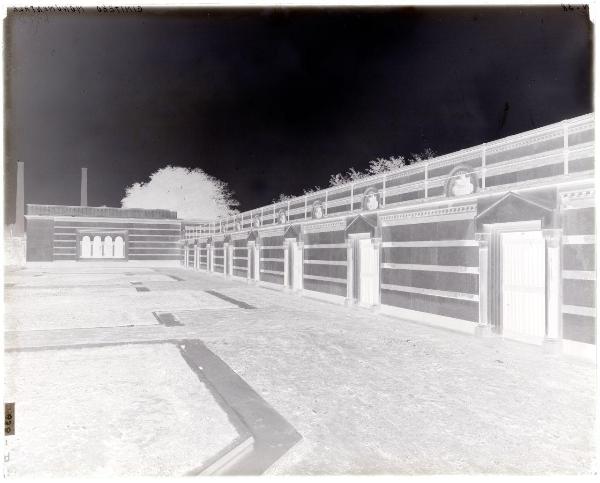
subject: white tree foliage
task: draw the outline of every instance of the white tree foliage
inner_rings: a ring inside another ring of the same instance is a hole
[[[395,170],[403,166],[413,164],[428,159],[434,158],[436,155],[435,151],[430,148],[426,148],[422,153],[413,153],[407,158],[401,156],[385,158],[380,157],[370,161],[368,169],[364,172],[358,171],[352,166],[346,173],[339,173],[331,175],[329,181],[329,186],[334,187],[339,186],[374,175],[381,174]],[[294,196],[284,194],[280,194],[278,197],[273,199],[273,203],[291,200]],[[303,194],[309,194],[322,189],[316,185],[314,188],[304,189]]]
[[[412,153],[409,158],[401,156],[386,158],[377,158],[370,161],[367,171],[363,172],[357,171],[353,167],[345,173],[338,173],[331,176],[329,182],[331,186],[339,186],[373,175],[382,174],[399,168],[403,166],[412,164],[435,157],[436,153],[430,148],[426,148],[422,153]]]
[[[396,157],[393,156],[387,159],[385,158],[378,158],[369,162],[368,175],[375,175],[380,174],[394,170],[406,165],[406,161],[404,157],[400,156]]]
[[[233,193],[226,183],[206,173],[200,168],[192,169],[168,165],[151,174],[148,182],[136,183],[126,188],[126,195],[121,201],[122,208],[167,209],[177,211],[178,217],[184,219],[214,219],[220,216],[228,216],[238,213],[236,207],[240,203],[233,198]]]

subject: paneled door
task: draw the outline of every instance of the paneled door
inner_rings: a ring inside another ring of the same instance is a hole
[[[502,290],[501,294],[502,322],[502,332],[504,336],[527,342],[541,344],[545,333],[545,242],[541,231],[537,231],[511,232],[501,233],[501,262]]]
[[[302,249],[298,242],[295,239],[290,245],[290,253],[292,254],[291,265],[292,268],[290,273],[291,279],[291,287],[294,291],[302,289],[303,271],[303,256]]]
[[[376,300],[376,282],[377,270],[375,253],[371,238],[358,238],[359,258],[359,304],[365,306],[371,306],[375,304]]]

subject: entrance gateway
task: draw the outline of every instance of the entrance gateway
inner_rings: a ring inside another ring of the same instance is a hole
[[[502,333],[506,337],[532,343],[541,344],[544,338],[545,330],[545,241],[540,230],[516,231],[500,233],[499,239],[500,245],[500,272],[502,293],[501,309]]]
[[[297,291],[302,289],[303,269],[303,251],[301,243],[300,244],[296,238],[286,238],[287,248],[287,258],[285,261],[285,265],[287,272],[286,286],[293,291]]]
[[[489,330],[505,337],[536,344],[543,344],[546,350],[553,352],[559,351],[562,343],[561,316],[561,218],[556,191],[551,188],[533,195],[509,192],[494,201],[476,216],[476,236],[479,246],[479,334]]]
[[[359,289],[359,305],[370,307],[376,304],[376,292],[377,288],[376,279],[379,269],[376,265],[376,259],[371,238],[358,238],[358,261],[359,269],[358,280],[360,280]]]
[[[378,248],[374,246],[373,239],[370,233],[357,233],[349,235],[352,256],[351,257],[352,261],[350,269],[352,270],[352,293],[351,298],[361,306],[366,307],[372,307],[378,304],[379,286],[379,261],[377,255]]]

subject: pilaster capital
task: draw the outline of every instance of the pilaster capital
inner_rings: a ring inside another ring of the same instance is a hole
[[[491,235],[490,233],[482,232],[478,232],[480,233],[475,233],[475,239],[478,243],[480,249],[487,248],[488,248],[491,239]]]
[[[559,247],[562,234],[562,229],[542,229],[542,233],[546,241],[548,247]]]

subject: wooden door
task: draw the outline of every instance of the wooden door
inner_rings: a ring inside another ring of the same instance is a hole
[[[371,238],[363,238],[358,240],[359,254],[359,304],[366,306],[371,306],[375,304],[376,288],[376,259]]]
[[[540,230],[536,231],[514,232],[501,233],[501,282],[502,334],[507,337],[534,343],[542,343],[545,332],[545,242]]]

